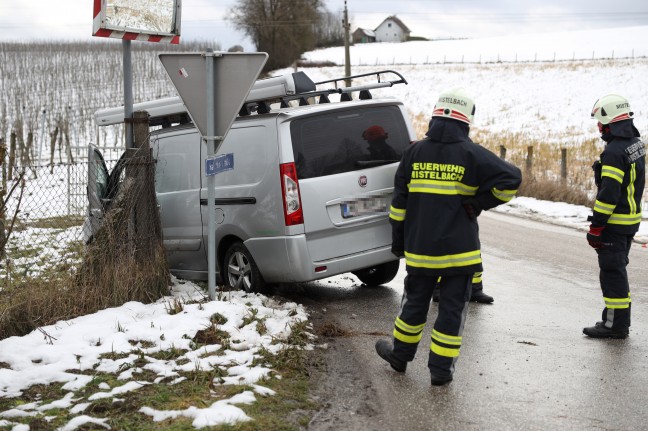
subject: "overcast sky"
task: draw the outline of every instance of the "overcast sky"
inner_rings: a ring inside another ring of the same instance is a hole
[[[644,0],[546,0],[538,2],[509,0],[347,0],[352,31],[359,27],[374,29],[389,15],[397,15],[412,31],[412,35],[431,38],[454,37],[479,37],[518,33],[536,33],[545,31],[570,30],[648,25],[648,2]],[[92,38],[92,0],[0,0],[0,40],[68,39],[87,40]],[[223,50],[240,43],[248,50],[254,49],[251,43],[242,33],[235,30],[226,19],[227,10],[236,5],[237,0],[182,0],[181,40],[212,40],[220,44]],[[327,9],[333,12],[342,12],[345,0],[324,0]]]

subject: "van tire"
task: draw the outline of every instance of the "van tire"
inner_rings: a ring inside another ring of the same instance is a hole
[[[393,280],[398,272],[400,264],[400,259],[382,264],[376,266],[353,272],[354,275],[363,283],[368,286],[377,286],[385,284]]]
[[[248,292],[264,292],[266,284],[255,262],[247,248],[240,242],[236,242],[227,249],[225,256],[225,261],[223,279],[225,286],[235,289],[239,289]]]

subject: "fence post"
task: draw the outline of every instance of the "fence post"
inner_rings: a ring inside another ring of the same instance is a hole
[[[504,160],[506,159],[506,153],[507,151],[505,146],[504,145],[500,145],[500,158]]]
[[[528,146],[527,149],[526,168],[527,172],[530,173],[532,169],[533,161],[533,146]]]
[[[6,235],[5,230],[5,207],[4,203],[6,191],[6,183],[7,185],[6,176],[5,162],[6,152],[6,147],[5,142],[3,137],[0,137],[0,165],[2,173],[1,185],[0,190],[0,223],[0,260],[4,260],[5,256]]]
[[[73,172],[72,167],[74,163],[66,162],[65,167],[66,165],[67,185],[67,197],[66,201],[67,209],[67,215],[70,216],[74,213],[72,201],[73,183],[72,174],[73,176]],[[76,173],[76,168],[75,171]]]
[[[12,131],[10,135],[10,146],[9,150],[8,171],[8,177],[9,179],[13,178],[13,171],[15,167],[16,153],[16,146],[17,136],[15,131]]]
[[[567,175],[567,149],[562,147],[561,152],[561,181],[564,185],[566,183]]]

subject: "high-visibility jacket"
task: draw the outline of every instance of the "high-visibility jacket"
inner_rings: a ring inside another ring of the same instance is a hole
[[[482,271],[482,264],[477,221],[470,219],[463,205],[466,199],[475,198],[482,210],[486,210],[509,201],[514,197],[521,182],[521,173],[519,169],[486,149],[472,142],[468,136],[469,126],[459,121],[433,116],[426,138],[413,144],[404,152],[395,176],[394,193],[390,211],[390,219],[394,249],[403,250],[408,273],[423,275],[442,275],[471,274]]]
[[[591,219],[592,223],[622,234],[632,234],[636,233],[640,225],[642,213],[641,202],[645,184],[645,164],[646,152],[645,145],[639,138],[639,133],[633,124],[633,120],[625,120],[610,124],[610,131],[602,136],[607,143],[599,159],[594,165],[595,182],[597,186],[597,194]]]

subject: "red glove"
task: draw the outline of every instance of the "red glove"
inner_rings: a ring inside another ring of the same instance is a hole
[[[587,233],[586,238],[590,246],[595,249],[599,249],[604,247],[606,245],[602,242],[601,237],[602,232],[606,226],[597,226],[590,224],[589,232]]]

